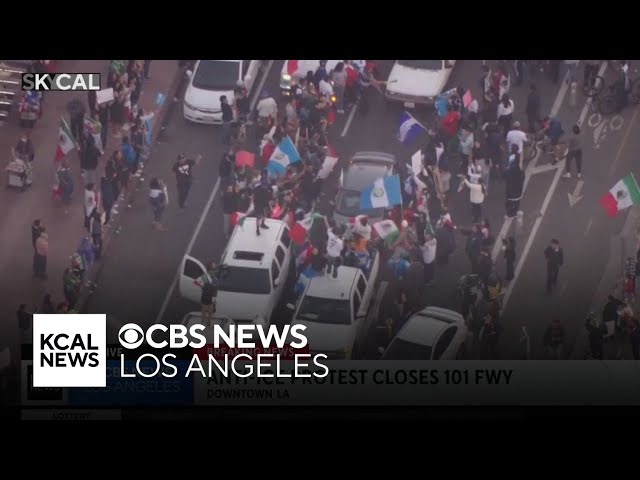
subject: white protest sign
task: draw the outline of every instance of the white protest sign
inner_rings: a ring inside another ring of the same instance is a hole
[[[114,93],[113,88],[110,88],[106,89],[100,90],[96,92],[97,103],[99,104],[103,104],[114,100]]]
[[[423,166],[422,161],[422,154],[420,150],[419,150],[414,154],[413,154],[411,158],[412,166],[412,171],[415,175],[419,174],[422,170]]]

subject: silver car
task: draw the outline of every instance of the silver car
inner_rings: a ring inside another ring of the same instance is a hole
[[[349,164],[340,177],[340,185],[335,202],[334,219],[338,225],[342,224],[347,225],[350,218],[363,214],[367,215],[372,223],[382,219],[384,215],[384,208],[365,210],[360,210],[360,195],[362,191],[379,179],[395,173],[396,160],[394,155],[378,152],[358,152],[352,158]]]

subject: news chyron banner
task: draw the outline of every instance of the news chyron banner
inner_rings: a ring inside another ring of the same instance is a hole
[[[115,408],[134,406],[310,406],[329,405],[338,406],[516,405],[640,405],[640,362],[626,361],[368,361],[349,360],[325,362],[326,370],[288,360],[286,354],[281,362],[264,363],[259,370],[254,362],[238,362],[225,373],[210,363],[191,349],[171,349],[173,367],[158,367],[164,351],[153,350],[153,355],[143,348],[125,353],[120,345],[108,345],[106,352],[106,387],[33,388],[33,346],[23,344],[22,357],[22,406],[108,407]]]

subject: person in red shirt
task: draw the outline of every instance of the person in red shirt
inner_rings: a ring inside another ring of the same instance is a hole
[[[344,60],[345,67],[345,71],[347,75],[346,84],[345,95],[345,99],[348,105],[352,104],[355,100],[356,96],[356,88],[359,76],[359,72],[352,64],[349,60]]]
[[[448,106],[448,110],[447,114],[443,118],[441,124],[441,129],[444,134],[449,138],[453,137],[457,134],[459,123],[460,116],[459,112],[455,111],[451,106]]]

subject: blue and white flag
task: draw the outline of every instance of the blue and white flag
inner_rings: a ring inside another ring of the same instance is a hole
[[[280,176],[285,174],[288,165],[300,161],[301,158],[290,138],[287,136],[277,145],[269,160],[267,169],[270,176],[271,175]]]
[[[399,175],[386,176],[377,180],[370,186],[363,190],[360,197],[360,210],[368,210],[376,208],[385,208],[391,206],[402,204],[402,199]]]
[[[410,114],[406,112],[403,112],[400,118],[397,137],[399,141],[406,145],[410,144],[421,132],[426,132],[423,126]]]

